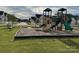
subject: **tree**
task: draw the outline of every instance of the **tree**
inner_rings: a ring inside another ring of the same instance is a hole
[[[13,15],[7,14],[8,21],[7,19],[8,23],[7,24],[8,29],[9,29],[13,28],[13,24],[16,20],[17,18]]]
[[[7,14],[8,20],[9,21],[15,22],[17,18],[13,15]]]

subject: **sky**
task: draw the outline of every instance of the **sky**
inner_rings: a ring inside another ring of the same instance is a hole
[[[70,13],[74,15],[79,15],[79,6],[0,6],[0,11],[3,11],[11,14],[16,16],[17,17],[22,19],[26,19],[30,18],[30,17],[35,15],[36,14],[43,14],[43,10],[47,8],[53,9],[52,10],[52,15],[54,15],[57,11],[58,9],[62,8],[66,8],[69,14]]]

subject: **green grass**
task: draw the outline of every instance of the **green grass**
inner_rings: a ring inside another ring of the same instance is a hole
[[[79,47],[78,42],[79,44],[79,38],[27,38],[24,40],[25,39],[18,40],[18,38],[15,42],[14,37],[15,33],[19,30],[19,27],[16,27],[11,30],[9,30],[5,27],[0,27],[0,52],[40,52],[38,53],[43,52],[79,52]],[[68,44],[71,43],[73,44]]]

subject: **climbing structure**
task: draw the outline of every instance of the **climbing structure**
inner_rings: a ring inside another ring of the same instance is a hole
[[[60,28],[61,32],[63,28],[64,25],[66,31],[67,30],[71,30],[72,32],[72,27],[70,25],[72,20],[70,16],[67,16],[67,9],[63,8],[62,8],[58,10],[58,18],[59,16],[61,20],[59,21],[61,21],[60,25],[61,23]]]
[[[45,31],[49,31],[50,29],[54,29],[54,27],[56,32],[56,30],[63,31],[63,29],[66,30],[71,30],[72,32],[73,28],[71,26],[71,20],[72,22],[71,16],[68,16],[67,13],[67,9],[63,8],[59,9],[57,12],[57,16],[52,16],[52,10],[48,8],[46,8],[43,12],[43,30]]]
[[[44,24],[43,29],[44,31],[48,31],[50,29],[52,21],[52,10],[48,8],[46,8],[43,12],[43,26]]]
[[[59,26],[60,29],[58,30],[62,31],[63,27],[64,21],[66,21],[67,15],[66,17],[67,11],[67,9],[63,8],[62,8],[58,10],[57,14],[60,19],[60,28]]]
[[[55,24],[54,26],[53,24],[51,28],[54,29],[52,28],[56,27],[55,31],[56,30],[62,31],[63,29],[67,30],[71,30],[72,32],[73,28],[71,26],[71,20],[72,22],[71,16],[68,16],[67,11],[68,10],[64,8],[60,8],[62,9],[59,9],[57,13],[57,17],[54,18],[54,17],[51,18],[55,20],[51,21],[56,23]]]

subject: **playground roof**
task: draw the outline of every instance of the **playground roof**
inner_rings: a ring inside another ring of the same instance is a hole
[[[60,19],[56,16],[52,16],[52,21],[55,22],[59,20]]]
[[[4,13],[6,17],[7,14],[8,13]]]
[[[43,11],[53,11],[49,8],[47,8]]]
[[[68,9],[62,8],[57,11],[64,11]]]
[[[43,15],[41,14],[36,14],[36,17],[39,18]]]
[[[32,16],[31,19],[36,19],[36,17]]]

